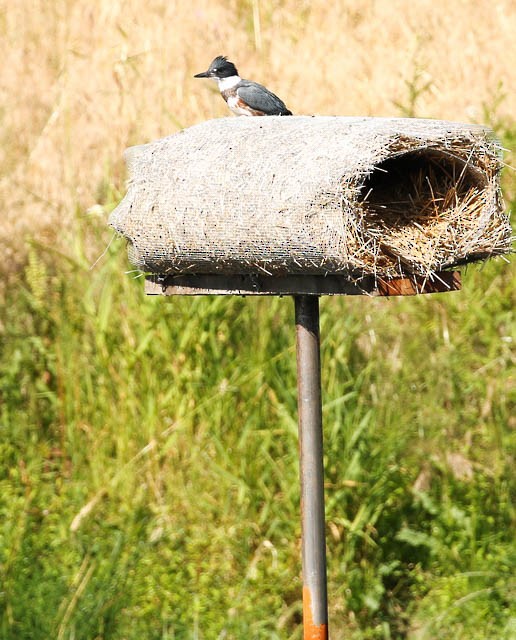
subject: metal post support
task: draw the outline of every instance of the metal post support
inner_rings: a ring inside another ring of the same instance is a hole
[[[319,318],[319,298],[313,295],[295,295],[295,309],[297,356],[298,398],[302,529],[303,610],[304,640],[328,640],[327,588],[326,565],[324,486],[322,419],[320,351]]]
[[[229,275],[221,274],[147,275],[146,290],[147,295],[187,295],[294,296],[295,312],[297,348],[298,400],[302,528],[303,602],[304,640],[328,640],[324,491],[319,323],[319,295],[407,296],[459,290],[461,286],[460,272],[439,272],[432,280],[425,276],[409,276],[398,278],[381,278],[366,276],[359,281],[351,280],[343,274],[270,276],[245,274]]]

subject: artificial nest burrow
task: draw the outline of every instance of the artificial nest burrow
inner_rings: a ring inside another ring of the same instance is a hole
[[[110,223],[129,240],[131,260],[144,271],[158,273],[258,273],[271,275],[344,273],[354,278],[365,275],[392,276],[411,274],[431,275],[439,270],[509,252],[512,232],[503,208],[499,184],[501,164],[500,147],[489,131],[481,127],[440,121],[406,119],[310,117],[228,119],[206,122],[159,141],[128,150],[129,184],[127,195],[111,216]]]

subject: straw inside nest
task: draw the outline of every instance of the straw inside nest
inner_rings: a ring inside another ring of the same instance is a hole
[[[361,228],[357,235],[366,251],[359,251],[362,267],[369,267],[378,272],[408,272],[430,274],[437,265],[441,268],[460,264],[463,256],[474,254],[476,258],[483,257],[482,244],[479,240],[479,218],[485,209],[488,179],[485,173],[458,157],[431,149],[426,149],[389,158],[375,167],[365,180],[360,190],[359,204],[363,214],[357,220]],[[486,243],[485,250],[486,256],[492,254],[492,246],[488,246],[489,238],[485,238]]]

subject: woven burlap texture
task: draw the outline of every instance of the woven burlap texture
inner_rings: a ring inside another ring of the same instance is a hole
[[[155,273],[304,274],[347,273],[355,278],[365,274],[396,275],[408,273],[424,274],[509,251],[511,230],[503,208],[499,187],[500,147],[488,129],[472,125],[432,120],[295,116],[291,117],[225,118],[205,122],[149,144],[130,148],[125,152],[129,176],[127,194],[111,215],[109,223],[129,241],[129,257],[142,271]],[[418,188],[432,194],[431,206],[418,204],[414,220],[395,201],[413,203]],[[447,181],[447,195],[438,198],[432,183],[436,174]],[[375,192],[387,189],[387,198],[394,202],[379,203]],[[410,174],[409,185],[404,185],[404,174]],[[439,203],[450,198],[446,208]],[[405,160],[396,168],[397,159]]]

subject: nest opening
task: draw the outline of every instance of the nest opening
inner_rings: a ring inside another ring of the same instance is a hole
[[[475,227],[477,219],[485,205],[484,192],[488,183],[486,174],[465,160],[450,153],[432,149],[423,149],[394,156],[378,164],[365,179],[361,187],[358,202],[362,211],[363,237],[373,240],[375,268],[390,270],[396,263],[400,272],[407,271],[425,273],[436,256],[439,243],[444,243],[452,225],[458,225],[466,230],[468,226]],[[441,267],[447,266],[441,256]]]
[[[390,158],[378,164],[363,182],[358,200],[361,204],[366,218],[378,219],[388,226],[398,226],[442,216],[452,209],[460,207],[470,200],[473,192],[479,193],[485,187],[487,182],[485,174],[459,157],[439,151],[426,149],[418,152],[410,152]]]

